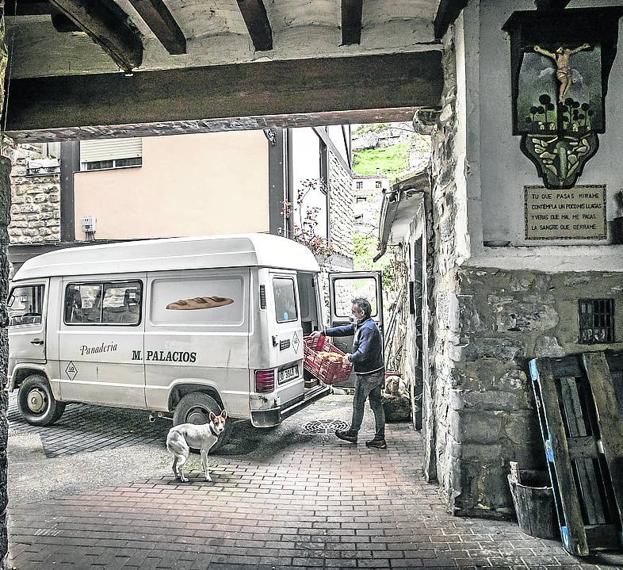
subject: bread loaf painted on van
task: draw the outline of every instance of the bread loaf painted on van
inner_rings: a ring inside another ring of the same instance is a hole
[[[228,305],[234,303],[233,299],[217,296],[209,296],[207,297],[198,297],[179,300],[171,303],[166,306],[166,309],[171,310],[186,310],[209,309]]]

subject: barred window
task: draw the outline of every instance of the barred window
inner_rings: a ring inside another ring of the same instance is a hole
[[[579,299],[579,343],[584,344],[610,343],[615,342],[614,299]]]

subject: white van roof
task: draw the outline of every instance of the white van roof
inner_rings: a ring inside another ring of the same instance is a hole
[[[54,276],[113,274],[186,269],[196,269],[242,267],[252,266],[318,272],[319,266],[314,256],[308,248],[289,239],[267,234],[234,235],[147,240],[68,248],[35,257],[25,262],[15,275],[13,281]]]

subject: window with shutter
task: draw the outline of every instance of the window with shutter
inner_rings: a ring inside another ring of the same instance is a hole
[[[98,140],[80,141],[80,169],[83,171],[142,166],[142,138],[126,138],[124,139]]]

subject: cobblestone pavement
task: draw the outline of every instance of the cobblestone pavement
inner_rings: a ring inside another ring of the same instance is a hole
[[[368,450],[361,440],[356,447],[323,433],[331,420],[348,420],[351,398],[333,395],[265,434],[259,444],[238,454],[211,456],[213,483],[203,482],[196,455],[190,462],[190,484],[179,484],[169,475],[132,480],[132,448],[128,446],[127,463],[116,467],[128,470],[128,483],[111,487],[104,479],[86,491],[55,496],[42,501],[10,503],[10,566],[19,569],[170,569],[397,568],[623,568],[623,557],[612,556],[582,562],[566,554],[558,542],[535,539],[522,534],[515,523],[456,518],[445,512],[435,486],[422,481],[422,438],[406,424],[388,425],[388,450]],[[161,439],[153,442],[153,452],[169,462]],[[55,461],[42,456],[41,479],[45,479],[45,461]],[[371,418],[367,415],[364,429],[372,431]],[[67,457],[68,468],[76,456]]]
[[[78,404],[69,405],[60,420],[53,427],[41,427],[28,425],[20,416],[17,407],[16,396],[17,392],[11,392],[9,400],[8,420],[11,427],[20,434],[38,434],[46,457],[59,457],[88,452],[132,446],[141,443],[154,443],[163,441],[170,425],[165,422],[156,422],[152,425],[147,421],[148,413],[144,411],[124,410]],[[116,421],[111,422],[111,414]]]

